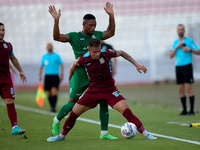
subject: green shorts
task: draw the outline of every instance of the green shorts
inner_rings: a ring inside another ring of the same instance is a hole
[[[79,98],[87,88],[90,83],[88,77],[84,68],[80,67],[79,66],[72,76],[70,83],[69,90],[69,96],[70,98],[78,100]]]

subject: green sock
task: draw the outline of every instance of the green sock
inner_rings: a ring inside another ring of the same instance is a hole
[[[63,118],[72,110],[72,109],[75,104],[74,102],[68,101],[68,103],[62,106],[60,110],[57,115],[57,118],[60,122],[62,119]]]
[[[109,117],[108,108],[108,104],[104,101],[103,101],[99,103],[100,106],[99,115],[101,123],[101,130],[107,131],[108,129]]]

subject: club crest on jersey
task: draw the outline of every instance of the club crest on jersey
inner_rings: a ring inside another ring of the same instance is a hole
[[[7,44],[5,43],[3,44],[4,48],[8,48]]]
[[[106,61],[102,58],[99,59],[100,63],[101,64],[102,64]]]

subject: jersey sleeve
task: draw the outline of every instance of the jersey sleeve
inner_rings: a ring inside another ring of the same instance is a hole
[[[59,65],[63,64],[63,62],[60,56],[58,54],[59,61]]]
[[[78,59],[79,60],[77,60],[79,65],[84,66],[85,59],[84,58],[82,54]]]
[[[110,49],[106,49],[106,53],[105,53],[108,58],[112,58],[117,56],[117,54],[116,50]]]
[[[102,40],[104,35],[104,32],[102,31],[95,31],[94,33],[97,39],[98,39]]]
[[[199,48],[193,40],[191,42],[191,49],[195,50],[199,50]]]
[[[42,56],[42,59],[40,65],[42,67],[44,67],[44,56]]]
[[[12,44],[10,43],[8,43],[8,45],[10,49],[9,57],[11,57],[13,54],[14,56]]]
[[[174,49],[176,46],[176,42],[173,42],[172,46],[170,47],[170,51],[174,50]]]
[[[9,54],[9,58],[10,57],[15,54],[13,52],[12,50]]]
[[[71,42],[72,37],[73,39],[74,34],[76,34],[76,32],[71,32],[66,34],[68,37],[68,42]]]

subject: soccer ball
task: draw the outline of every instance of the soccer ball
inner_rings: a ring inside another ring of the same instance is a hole
[[[137,129],[136,125],[130,122],[128,122],[124,124],[121,128],[121,133],[125,138],[130,139],[136,136],[137,132],[138,132]]]

